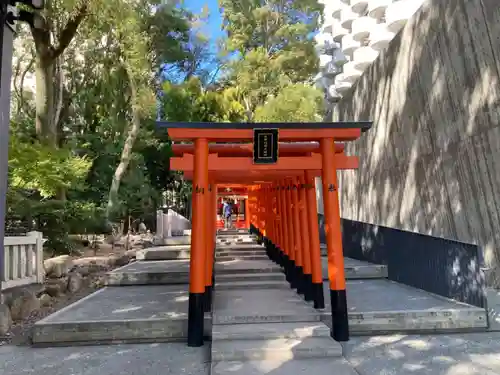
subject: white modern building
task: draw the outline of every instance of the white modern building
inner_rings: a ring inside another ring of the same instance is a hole
[[[324,6],[323,25],[320,32],[316,35],[317,51],[319,58],[320,71],[315,78],[316,85],[325,91],[326,97],[330,102],[337,102],[345,92],[349,91],[363,73],[389,44],[396,35],[419,8],[425,0],[319,0]]]

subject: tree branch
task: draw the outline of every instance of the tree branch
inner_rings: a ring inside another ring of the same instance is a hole
[[[25,78],[27,74],[31,69],[35,61],[35,57],[32,57],[29,62],[26,68],[21,75],[19,87],[19,101],[18,106],[19,104],[19,109],[25,109],[24,92],[24,84]]]
[[[64,51],[69,45],[73,39],[81,22],[88,15],[87,10],[88,7],[85,1],[80,7],[76,15],[68,21],[64,28],[61,32],[58,39],[57,43],[57,47],[52,47],[52,57],[56,58],[61,55]]]

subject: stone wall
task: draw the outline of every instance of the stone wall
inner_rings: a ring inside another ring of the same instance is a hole
[[[333,120],[374,120],[374,127],[358,141],[347,147],[346,153],[360,155],[360,170],[340,173],[341,202],[342,214],[344,218],[449,238],[478,244],[482,247],[486,264],[491,267],[500,264],[500,18],[500,3],[496,0],[431,0],[426,2],[361,78],[350,93],[343,98],[334,111]]]

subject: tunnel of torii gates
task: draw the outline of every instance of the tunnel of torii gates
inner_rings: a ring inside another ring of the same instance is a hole
[[[320,176],[322,180],[332,324],[332,337],[338,341],[347,341],[349,337],[348,316],[336,170],[358,169],[358,157],[345,155],[343,142],[357,140],[373,123],[363,122],[301,123],[181,123],[159,122],[158,126],[167,127],[172,142],[173,156],[170,160],[170,169],[184,172],[184,178],[192,180],[193,185],[192,202],[192,237],[191,242],[188,329],[188,346],[202,346],[204,342],[204,313],[211,310],[214,280],[213,271],[215,258],[217,197],[218,193],[224,194],[224,187],[237,188],[246,195],[245,216],[250,232],[256,234],[265,247],[270,259],[283,267],[288,282],[308,301],[313,301],[316,309],[324,309],[323,282],[314,178]]]

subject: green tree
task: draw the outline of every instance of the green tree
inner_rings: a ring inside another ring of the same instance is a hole
[[[188,80],[180,84],[173,84],[169,82],[165,82],[163,86],[163,94],[162,102],[165,119],[169,121],[190,122],[236,122],[242,120],[244,113],[244,109],[238,101],[229,92],[221,91],[220,92],[204,88],[201,81],[197,77],[193,77]]]
[[[275,96],[286,86],[308,81],[317,70],[318,64],[312,37],[313,32],[317,30],[323,6],[316,0],[303,0],[286,2],[273,0],[244,0],[240,1],[220,0],[220,6],[223,10],[223,27],[228,35],[226,46],[228,51],[238,53],[240,58],[233,62],[226,77],[229,84],[236,89],[235,93],[245,109],[247,121],[254,121],[254,113],[257,107],[263,105],[270,96]]]
[[[264,104],[256,108],[255,115],[255,122],[288,122],[292,120],[296,122],[315,122],[322,121],[324,108],[323,101],[323,93],[313,86],[302,84],[294,84],[286,87],[275,97],[271,98]]]

